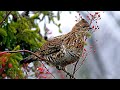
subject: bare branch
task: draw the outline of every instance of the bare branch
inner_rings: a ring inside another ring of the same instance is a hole
[[[18,50],[16,51],[5,51],[3,52],[10,53],[14,53],[23,52],[27,52],[34,55],[40,59],[45,60],[47,59],[45,59],[41,57],[40,57],[33,52],[28,50]]]
[[[83,64],[83,63],[85,60],[84,58],[82,62],[80,65],[75,71],[75,72],[79,70],[77,69],[80,69]]]
[[[86,53],[84,59],[83,59],[81,64],[80,65],[75,71],[75,72],[79,69],[80,69],[83,64],[83,63],[86,59],[89,54],[90,56],[90,52],[93,50],[90,50],[90,51]]]
[[[12,11],[9,11],[2,21],[0,23],[0,27],[3,23],[7,18]]]
[[[73,79],[71,78],[76,79],[74,76],[75,75],[72,75],[63,68],[60,70],[63,70],[66,74],[70,76],[70,79]]]
[[[75,64],[73,72],[73,77],[76,71],[76,67],[79,61],[79,59]]]

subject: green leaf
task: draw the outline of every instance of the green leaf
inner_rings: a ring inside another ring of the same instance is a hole
[[[22,60],[24,58],[22,56],[14,55],[13,58],[18,61]]]
[[[11,32],[16,33],[17,31],[16,32],[15,26],[11,25],[10,26]]]
[[[17,68],[15,60],[16,59],[10,58],[10,60],[13,65],[15,69]]]
[[[58,27],[62,26],[60,25],[62,24],[58,24]]]
[[[10,39],[8,38],[6,38],[6,47],[9,48],[10,48]]]
[[[91,34],[90,33],[86,33],[87,38],[88,37],[91,37]]]
[[[62,30],[59,29],[59,33],[62,33]]]
[[[3,37],[3,41],[2,41],[4,45],[6,42],[6,38],[8,37]]]
[[[13,50],[13,51],[18,50],[20,49],[20,45],[17,45]]]
[[[30,18],[34,19],[38,19],[39,17],[39,13],[36,13],[35,15]]]
[[[0,21],[4,20],[3,19],[1,15],[0,17]]]
[[[42,12],[44,15],[48,15],[49,13],[49,11],[44,11]]]
[[[6,29],[0,28],[0,35],[3,36],[7,36],[7,32],[4,30]]]

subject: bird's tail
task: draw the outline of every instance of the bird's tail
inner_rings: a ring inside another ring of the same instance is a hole
[[[25,64],[30,63],[34,61],[37,61],[38,59],[35,55],[31,55],[27,57],[20,61],[20,64]]]

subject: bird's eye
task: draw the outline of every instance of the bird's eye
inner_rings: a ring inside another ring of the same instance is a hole
[[[84,28],[85,28],[85,26],[81,27]]]

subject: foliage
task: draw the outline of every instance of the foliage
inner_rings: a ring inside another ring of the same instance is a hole
[[[52,22],[57,26],[58,26],[58,30],[60,31],[60,24],[57,24],[54,19],[57,18],[57,20],[60,20],[60,15],[61,11],[60,13],[58,10],[57,15],[54,15],[53,11],[25,11],[21,14],[17,11],[11,11],[11,12],[9,15],[8,14],[10,12],[8,11],[0,11],[0,45],[0,49],[1,53],[3,51],[10,50],[8,51],[16,50],[20,50],[27,49],[25,50],[35,51],[39,49],[45,41],[41,34],[40,33],[41,30],[37,23],[34,22],[37,20],[42,21],[46,18],[44,17],[48,17],[49,23]],[[25,75],[22,69],[22,66],[19,65],[19,61],[23,59],[25,57],[29,55],[28,53],[11,53],[8,53],[4,54],[0,54],[0,78],[6,78],[4,77],[15,79],[15,78],[19,78],[20,79],[25,78]],[[33,13],[33,16],[29,16],[29,13]],[[41,15],[42,15],[42,18],[38,17]],[[33,29],[34,27],[34,31]]]

